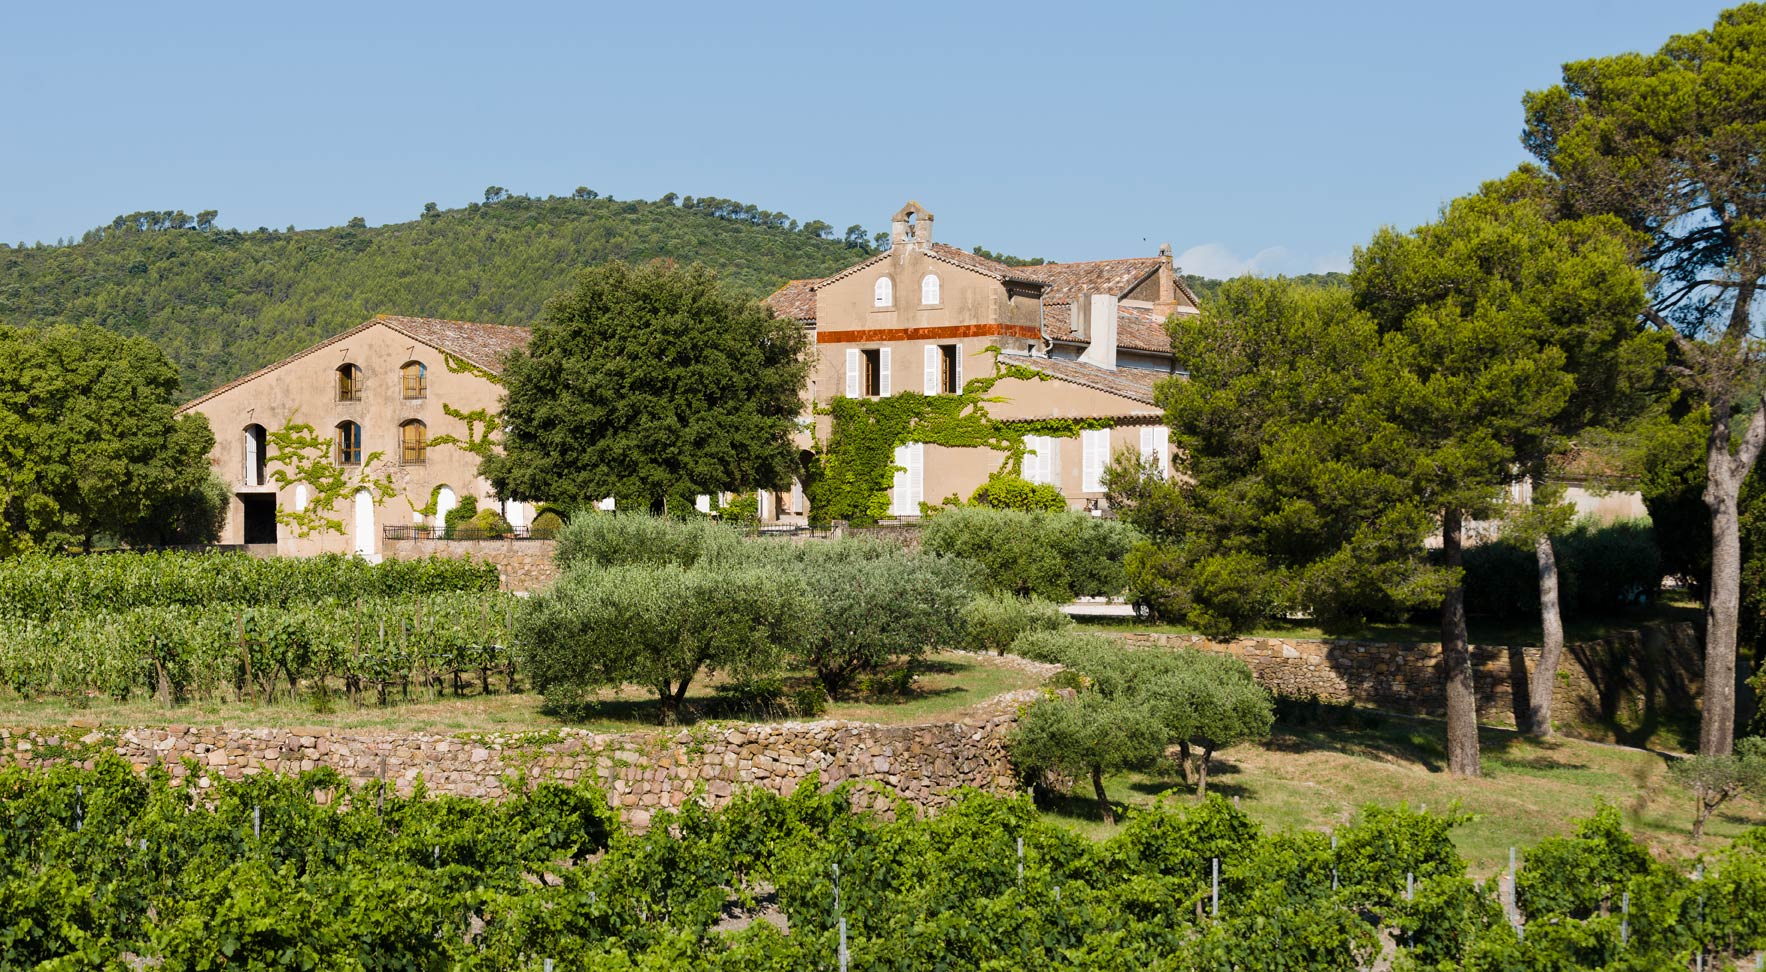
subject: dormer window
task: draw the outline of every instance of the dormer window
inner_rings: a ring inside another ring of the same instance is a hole
[[[353,364],[344,364],[336,369],[337,381],[337,401],[342,402],[357,402],[361,400],[363,381],[362,368]]]
[[[422,362],[411,361],[402,366],[401,371],[402,397],[407,400],[418,399],[423,399],[427,397],[427,368]]]
[[[941,287],[939,278],[934,274],[928,274],[923,277],[921,283],[920,304],[925,305],[937,305],[941,303]]]
[[[874,308],[887,308],[893,306],[893,284],[890,277],[879,277],[874,285]]]

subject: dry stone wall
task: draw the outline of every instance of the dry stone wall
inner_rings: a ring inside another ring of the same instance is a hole
[[[530,592],[549,585],[559,573],[554,561],[556,541],[507,538],[476,540],[402,539],[382,539],[382,557],[394,559],[420,559],[438,555],[453,558],[493,563],[498,567],[503,591]]]
[[[1278,695],[1365,705],[1397,711],[1438,714],[1444,709],[1440,644],[1250,638],[1221,642],[1194,635],[1131,632],[1115,635],[1131,645],[1193,648],[1232,655],[1245,661],[1260,682]],[[1560,667],[1553,702],[1558,718],[1591,721],[1613,718],[1619,707],[1642,696],[1692,706],[1698,697],[1698,627],[1690,622],[1651,626],[1568,647]],[[1540,658],[1538,647],[1473,646],[1474,678],[1482,720],[1511,726],[1528,705],[1528,678]]]
[[[1019,708],[1036,694],[1022,690],[992,699],[963,722],[896,727],[836,721],[731,726],[702,725],[674,732],[607,734],[573,730],[474,738],[313,728],[251,729],[184,727],[109,729],[73,727],[65,732],[0,730],[0,765],[92,764],[102,753],[115,753],[142,771],[157,763],[165,766],[177,785],[208,789],[216,778],[234,779],[265,772],[292,774],[329,766],[356,786],[385,778],[402,794],[412,793],[420,779],[429,794],[498,799],[525,773],[526,780],[595,781],[629,825],[645,828],[654,813],[695,799],[715,807],[727,804],[740,789],[752,785],[787,794],[814,772],[825,790],[848,780],[875,781],[919,808],[934,810],[947,806],[958,787],[1008,794],[1017,788],[1003,743]]]

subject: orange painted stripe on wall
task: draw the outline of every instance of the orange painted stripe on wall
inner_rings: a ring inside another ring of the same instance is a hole
[[[998,323],[857,330],[817,331],[816,344],[869,343],[916,340],[925,340],[993,336],[1002,336],[1034,339],[1040,337],[1040,330],[1035,326]]]

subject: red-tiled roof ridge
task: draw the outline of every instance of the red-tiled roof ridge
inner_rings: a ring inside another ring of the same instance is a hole
[[[500,353],[487,355],[488,345],[498,342],[508,342],[504,351],[516,346],[514,332],[519,332],[519,344],[524,345],[530,332],[528,328],[514,326],[379,314],[361,324],[325,339],[283,359],[219,386],[180,406],[179,412],[183,412],[271,372],[379,325],[384,325],[445,353],[453,354],[494,373],[500,370]],[[479,337],[492,339],[479,344],[447,336],[449,328],[496,329],[480,332]]]
[[[1050,263],[1014,268],[1014,272],[1028,279],[1044,283],[1048,288],[1044,295],[1044,304],[1066,304],[1081,293],[1108,293],[1119,297],[1130,292],[1165,264],[1163,257],[1153,256],[1064,263]]]
[[[792,319],[805,323],[814,323],[816,316],[816,307],[814,287],[825,278],[802,278],[788,281],[765,299],[764,303],[771,308],[776,316]]]

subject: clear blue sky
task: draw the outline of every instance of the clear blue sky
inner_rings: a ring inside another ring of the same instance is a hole
[[[797,217],[878,228],[910,196],[934,212],[942,240],[1064,260],[1148,254],[1168,239],[1192,273],[1295,272],[1346,268],[1351,249],[1385,223],[1409,227],[1430,218],[1441,203],[1520,163],[1521,93],[1553,83],[1565,59],[1656,48],[1670,35],[1708,27],[1724,4],[1696,0],[1486,0],[1476,3],[1167,2],[1146,4],[758,4],[335,3],[234,3],[13,3],[0,26],[0,241],[55,241],[139,209],[219,209],[223,226],[327,226],[361,215],[372,224],[413,219],[427,200],[454,207],[479,198],[489,183],[540,196],[585,185],[620,198],[656,198],[667,192],[735,198]]]

